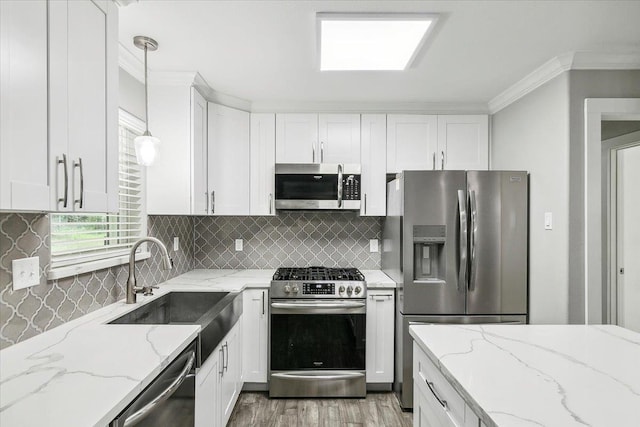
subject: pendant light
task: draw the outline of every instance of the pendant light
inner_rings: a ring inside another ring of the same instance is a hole
[[[145,131],[142,135],[135,138],[134,142],[137,164],[147,166],[151,165],[155,160],[160,143],[160,139],[151,135],[149,131],[148,106],[148,79],[147,56],[148,50],[153,51],[157,50],[158,44],[154,39],[144,36],[135,36],[133,40],[134,45],[144,51],[144,76],[145,98]]]

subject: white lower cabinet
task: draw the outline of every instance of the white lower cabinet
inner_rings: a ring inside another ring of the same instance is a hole
[[[243,292],[243,372],[244,382],[249,383],[267,383],[268,318],[268,289],[248,289]]]
[[[242,387],[242,317],[220,343],[197,372],[196,377],[195,406],[195,427],[216,427],[226,425],[230,417]]]
[[[367,298],[366,329],[366,383],[392,383],[394,379],[394,289],[369,289]]]
[[[413,348],[414,357],[413,364],[414,396],[414,426],[426,426],[479,427],[479,419],[462,398],[420,347],[414,343]]]

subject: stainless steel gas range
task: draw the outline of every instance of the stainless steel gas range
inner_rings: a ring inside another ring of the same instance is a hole
[[[365,358],[366,318],[366,282],[361,272],[354,268],[307,267],[303,268],[279,268],[273,276],[270,293],[270,306],[269,397],[362,397],[366,395]]]

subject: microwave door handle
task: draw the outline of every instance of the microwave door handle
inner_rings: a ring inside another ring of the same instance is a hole
[[[342,208],[343,188],[342,184],[343,178],[343,169],[341,164],[339,164],[338,167],[338,208]]]
[[[458,190],[457,194],[458,196],[459,220],[459,266],[458,285],[458,289],[461,293],[465,291],[467,279],[468,253],[467,249],[468,245],[467,202],[465,192],[464,190]]]

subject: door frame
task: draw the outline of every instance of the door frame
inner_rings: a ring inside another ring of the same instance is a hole
[[[584,104],[585,131],[584,148],[584,214],[585,218],[584,225],[584,296],[585,324],[600,324],[607,320],[604,315],[606,305],[603,297],[606,293],[605,284],[603,280],[603,267],[608,260],[603,256],[602,191],[602,159],[601,122],[605,120],[640,121],[640,98],[586,98]]]

